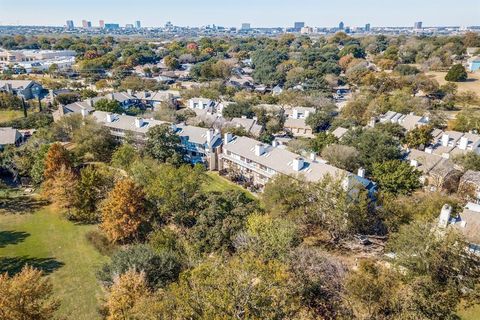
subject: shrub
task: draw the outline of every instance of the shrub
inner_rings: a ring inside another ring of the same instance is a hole
[[[85,236],[88,242],[99,252],[103,255],[107,255],[108,256],[112,255],[116,248],[116,245],[110,242],[107,237],[100,232],[95,230],[93,230],[88,232]]]
[[[445,80],[455,82],[459,82],[467,80],[468,76],[466,71],[463,65],[459,64],[457,64],[452,66],[445,77]]]

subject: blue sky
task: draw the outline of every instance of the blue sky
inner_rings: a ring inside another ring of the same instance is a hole
[[[461,26],[480,25],[480,0],[327,0],[126,0],[0,0],[0,25],[14,24],[65,25],[65,20],[72,19],[78,26],[83,18],[89,20],[96,26],[99,19],[122,24],[131,23],[136,20],[141,20],[144,26],[160,26],[171,20],[175,25],[198,26],[213,24],[228,26],[238,26],[243,22],[250,22],[254,26],[290,26],[295,21],[304,21],[311,26],[334,26],[343,20],[347,26],[362,26],[366,23],[370,23],[374,26],[411,26],[415,20],[423,21],[425,26],[442,25],[456,25]]]

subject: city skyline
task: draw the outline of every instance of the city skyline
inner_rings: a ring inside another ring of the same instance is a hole
[[[241,3],[233,3],[217,0],[206,0],[201,3],[193,0],[185,0],[173,3],[164,1],[138,0],[133,4],[124,0],[104,0],[100,1],[85,0],[80,3],[65,2],[60,0],[45,0],[40,2],[25,0],[21,2],[6,2],[0,0],[0,25],[39,25],[62,26],[69,20],[73,20],[76,26],[81,26],[82,20],[92,21],[93,26],[97,26],[100,19],[106,23],[133,24],[141,20],[142,26],[151,27],[164,25],[168,21],[172,21],[175,25],[190,26],[219,25],[240,27],[242,23],[250,23],[252,27],[292,27],[295,21],[305,22],[305,26],[337,26],[341,20],[348,26],[365,26],[368,22],[372,26],[412,26],[415,21],[422,21],[424,26],[461,26],[480,25],[480,2],[474,3],[468,0],[458,0],[454,2],[445,0],[428,0],[424,1],[404,0],[401,6],[395,5],[393,0],[388,3],[377,0],[365,0],[361,2],[352,0],[344,0],[341,7],[328,1],[303,0],[300,6],[296,0],[246,0]]]

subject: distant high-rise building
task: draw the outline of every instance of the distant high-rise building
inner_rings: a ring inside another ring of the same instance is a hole
[[[369,24],[368,22],[365,26],[365,30],[366,32],[370,32],[371,28],[370,22]]]
[[[414,24],[414,28],[417,29],[422,29],[423,22],[419,21],[420,22],[415,22]]]
[[[299,32],[299,30],[300,32],[302,28],[305,27],[305,23],[303,22],[295,22],[294,25],[294,30]]]
[[[84,28],[88,28],[88,21],[86,20],[82,20],[82,27]]]
[[[251,28],[251,24],[249,23],[242,23],[241,28],[243,30],[250,30]]]
[[[90,28],[92,27],[92,22],[90,21],[87,22],[87,27]]]
[[[66,24],[67,29],[71,30],[74,29],[74,22],[72,20],[68,20],[67,19]]]
[[[127,29],[133,29],[134,27],[134,25],[132,24],[126,24],[125,27]]]
[[[344,22],[343,21],[339,23],[339,28],[340,30],[344,30]]]
[[[105,27],[105,23],[104,20],[99,20],[99,27],[103,29]]]
[[[135,28],[140,29],[141,27],[141,21],[137,20],[136,22],[135,20]]]
[[[106,23],[105,25],[105,29],[111,30],[115,29],[119,29],[120,27],[120,25],[116,23]]]

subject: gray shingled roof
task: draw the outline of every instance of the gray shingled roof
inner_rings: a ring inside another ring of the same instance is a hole
[[[480,205],[468,203],[462,212],[452,225],[463,234],[468,241],[475,244],[480,244]]]
[[[157,125],[168,124],[168,122],[161,121],[150,119],[143,119],[143,124],[140,128],[135,125],[135,119],[138,118],[133,116],[113,114],[114,119],[111,123],[107,121],[107,116],[108,112],[100,111],[96,111],[91,114],[95,119],[103,125],[110,128],[130,131],[144,134],[151,128]]]
[[[421,171],[425,174],[427,174],[443,159],[440,155],[432,154],[414,149],[413,149],[408,152],[406,159],[410,161],[415,159],[418,163],[418,167],[416,169],[420,170]]]

